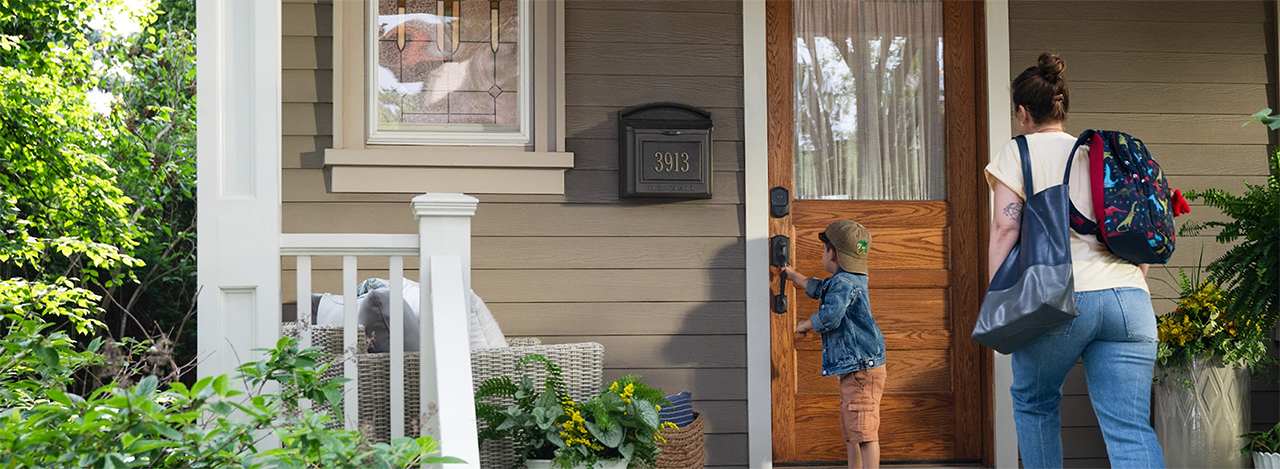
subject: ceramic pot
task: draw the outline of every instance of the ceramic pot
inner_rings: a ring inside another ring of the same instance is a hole
[[[1154,427],[1162,447],[1167,468],[1247,468],[1250,460],[1239,451],[1248,442],[1239,436],[1249,431],[1249,375],[1246,369],[1225,364],[1217,357],[1207,357],[1194,360],[1187,375],[1171,372],[1154,387]],[[1190,379],[1192,386],[1187,388],[1180,381]],[[1165,370],[1157,368],[1157,376],[1164,375]]]
[[[1280,453],[1265,453],[1253,452],[1252,456],[1254,467],[1258,469],[1280,469]]]

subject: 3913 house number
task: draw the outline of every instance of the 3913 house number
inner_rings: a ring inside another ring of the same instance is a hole
[[[654,152],[655,163],[654,170],[659,173],[672,173],[676,172],[683,173],[687,173],[690,168],[689,161],[690,155],[686,152]]]

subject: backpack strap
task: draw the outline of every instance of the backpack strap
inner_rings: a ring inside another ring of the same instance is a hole
[[[1030,199],[1035,192],[1032,178],[1030,161],[1028,144],[1025,136],[1020,135],[1015,138],[1020,154],[1022,172],[1024,183],[1024,200]]]
[[[1097,224],[1081,213],[1072,201],[1069,203],[1070,211],[1070,225],[1073,230],[1080,234],[1085,235],[1098,234],[1099,230]],[[1068,186],[1071,173],[1072,164],[1077,151],[1081,145],[1089,142],[1097,133],[1093,130],[1084,130],[1070,151],[1063,179],[1063,184]]]

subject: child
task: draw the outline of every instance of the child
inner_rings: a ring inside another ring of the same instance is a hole
[[[808,279],[789,267],[782,268],[782,273],[811,297],[820,300],[819,311],[797,323],[796,332],[805,336],[810,331],[820,332],[823,345],[822,376],[839,375],[841,395],[840,409],[842,433],[847,443],[848,465],[851,469],[861,468],[874,469],[879,467],[878,433],[880,418],[879,408],[886,376],[884,339],[871,313],[867,291],[867,260],[871,238],[866,228],[853,221],[843,220],[830,224],[818,238],[824,243],[823,262],[825,269],[834,275],[825,279]]]

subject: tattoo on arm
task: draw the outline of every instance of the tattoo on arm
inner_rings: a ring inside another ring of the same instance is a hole
[[[1023,204],[1014,202],[1007,205],[1003,210],[1004,214],[1016,222],[1020,223],[1022,219],[1022,212]]]

